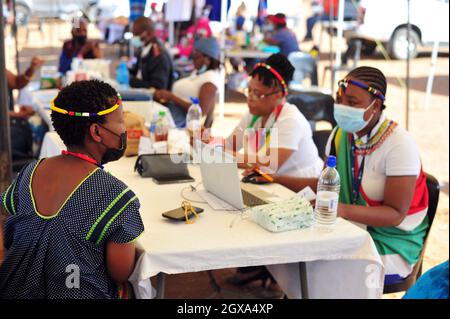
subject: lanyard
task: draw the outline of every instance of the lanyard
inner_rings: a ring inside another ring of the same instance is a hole
[[[70,155],[78,158],[88,162],[97,166],[102,169],[104,168],[103,166],[94,159],[84,154],[80,153],[76,153],[65,150],[64,150],[60,153],[63,155]]]
[[[268,131],[266,135],[265,142],[265,147],[266,149],[270,141],[270,136],[271,130],[273,126],[277,120],[282,110],[283,106],[283,104],[279,104],[274,110],[272,114],[274,115],[272,123],[267,127]],[[262,117],[258,115],[253,115],[252,120],[248,127],[246,128],[254,128],[256,122]],[[256,139],[257,151],[258,151],[263,148],[261,147],[260,146],[260,141],[259,134],[260,133],[256,132]]]
[[[362,159],[360,167],[358,167],[358,162],[356,152],[356,148],[354,138],[352,133],[350,133],[351,147],[351,163],[352,185],[352,204],[356,204],[359,198],[362,179],[363,174],[364,170],[365,158],[364,154]],[[370,132],[367,137],[368,141],[370,138]]]

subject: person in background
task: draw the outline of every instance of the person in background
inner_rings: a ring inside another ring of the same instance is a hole
[[[306,27],[307,31],[305,37],[303,41],[308,41],[313,40],[313,29],[318,21],[330,21],[330,17],[331,9],[333,10],[331,16],[333,20],[336,20],[338,11],[339,4],[339,0],[314,0],[313,3],[313,16],[309,17],[306,22]]]
[[[127,281],[135,266],[136,250],[134,242],[145,230],[139,211],[140,205],[136,195],[122,182],[102,169],[104,164],[117,160],[124,154],[127,139],[120,96],[110,85],[96,80],[74,82],[60,91],[51,106],[53,126],[67,148],[61,155],[35,161],[24,167],[10,186],[0,196],[1,202],[8,215],[4,225],[0,225],[3,230],[6,255],[0,267],[0,299],[70,299],[125,298],[129,291]],[[79,289],[72,285],[70,274],[79,274]]]
[[[88,25],[87,21],[83,19],[75,19],[72,25],[73,25],[71,33],[73,38],[64,42],[61,54],[59,60],[59,64],[58,71],[64,74],[68,71],[71,70],[71,66],[73,58],[78,57],[84,59],[98,59],[102,57],[102,53],[100,48],[98,42],[88,39],[87,31]]]
[[[384,74],[376,68],[364,66],[352,70],[339,84],[334,111],[337,126],[330,135],[325,154],[337,156],[337,168],[341,180],[338,211],[338,216],[360,224],[366,225],[385,266],[385,283],[393,283],[407,277],[412,271],[415,264],[419,259],[424,243],[426,232],[429,226],[427,214],[428,206],[428,192],[418,147],[411,135],[392,120],[388,119],[384,112],[387,83]],[[275,175],[274,181],[287,187],[294,191],[299,191],[308,186],[316,192],[318,178],[309,179]]]
[[[195,69],[190,76],[176,81],[173,86],[172,91],[164,90],[156,90],[154,95],[155,99],[168,106],[170,110],[177,127],[185,127],[186,113],[191,105],[190,97],[199,98],[202,115],[206,115],[214,110],[218,88],[220,84],[220,75],[219,71],[220,65],[220,47],[218,41],[214,38],[201,38],[194,43],[193,61]]]
[[[7,69],[5,70],[8,89],[11,91],[16,89],[19,90],[23,89],[24,87],[28,85],[38,69],[43,65],[44,61],[39,57],[33,57],[31,61],[30,65],[24,73],[16,75]],[[9,103],[10,111],[9,109],[9,114],[11,117],[26,118],[34,114],[34,109],[30,106],[22,106],[18,112],[14,111],[13,107],[15,102],[11,100]],[[10,98],[12,99],[12,94],[10,94]]]
[[[9,111],[11,143],[12,159],[15,160],[33,157],[33,139],[32,130],[28,121],[29,118],[35,114],[34,108],[30,105],[21,105],[19,109],[15,111],[14,107],[13,90],[20,90],[26,87],[30,82],[37,70],[43,65],[44,61],[38,57],[33,57],[29,66],[23,74],[16,75],[7,69],[5,70],[7,83],[9,94]]]
[[[290,53],[300,51],[299,45],[295,33],[291,30],[287,28],[286,16],[281,13],[276,14],[268,16],[268,22],[270,27],[268,31],[272,30],[271,34],[264,37],[264,42],[270,45],[278,46],[280,50],[280,53],[288,57]]]
[[[170,90],[173,82],[173,67],[171,57],[164,47],[157,39],[155,35],[154,23],[147,17],[142,16],[137,18],[132,27],[132,31],[134,36],[130,43],[137,49],[136,54],[136,63],[130,69],[130,86],[136,88],[146,88],[152,90],[161,89]]]

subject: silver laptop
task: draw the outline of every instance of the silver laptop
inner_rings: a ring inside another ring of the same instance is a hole
[[[200,166],[203,185],[207,191],[239,210],[247,207],[251,207],[271,203],[270,199],[273,195],[258,188],[257,185],[241,183],[236,160],[234,156],[225,152],[219,147],[214,148],[213,146],[201,143],[201,157]]]

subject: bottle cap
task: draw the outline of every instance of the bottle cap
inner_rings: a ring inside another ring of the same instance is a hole
[[[330,155],[327,160],[327,167],[335,168],[336,166],[336,157],[332,155]]]
[[[191,102],[194,104],[199,104],[199,99],[198,98],[190,97]]]

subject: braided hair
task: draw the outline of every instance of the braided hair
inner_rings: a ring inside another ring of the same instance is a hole
[[[61,90],[54,101],[55,106],[62,108],[68,111],[96,113],[109,108],[117,103],[117,91],[107,83],[97,80],[84,81],[74,82]],[[90,125],[97,123],[102,124],[106,122],[105,116],[87,117],[77,117],[69,116],[55,112],[51,112],[51,118],[54,128],[66,146],[84,146],[84,140]]]
[[[364,82],[368,85],[378,90],[386,97],[387,86],[387,82],[385,76],[379,69],[367,66],[362,66],[357,68],[356,68],[350,72],[347,76]],[[384,101],[381,109],[385,109]]]
[[[285,55],[278,53],[270,56],[264,63],[269,65],[277,71],[288,85],[292,80],[295,69],[289,61]],[[266,86],[271,88],[278,87],[282,87],[280,82],[275,75],[265,68],[261,67],[256,67],[250,74],[251,77],[258,77],[262,82]]]

